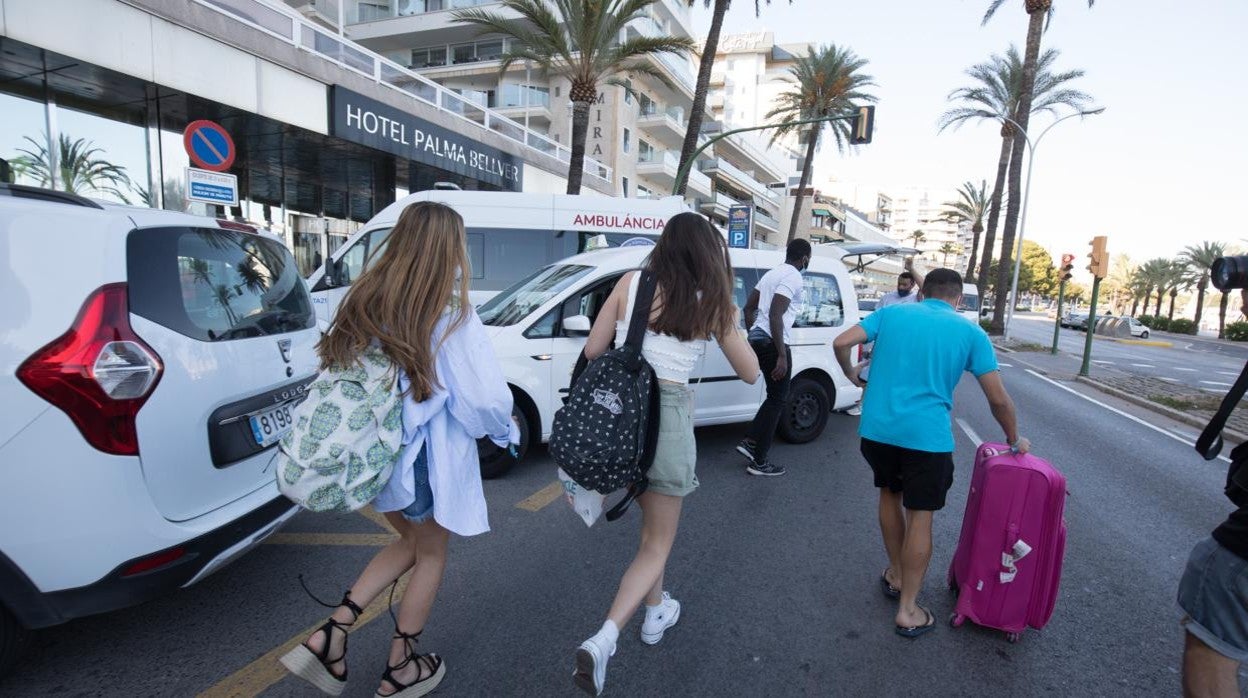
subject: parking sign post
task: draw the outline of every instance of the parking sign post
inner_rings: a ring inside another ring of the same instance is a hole
[[[730,248],[748,249],[751,243],[752,211],[752,206],[744,205],[734,205],[729,207],[728,222],[728,240]]]

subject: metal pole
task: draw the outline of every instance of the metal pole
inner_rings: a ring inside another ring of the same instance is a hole
[[[685,184],[692,166],[701,152],[716,142],[729,136],[744,132],[783,127],[843,120],[854,120],[858,114],[813,118],[780,123],[734,129],[710,138],[696,149],[688,160],[680,165],[674,183],[672,191],[673,195],[680,191],[681,187]]]
[[[1059,284],[1059,297],[1057,307],[1057,313],[1055,321],[1054,336],[1051,351],[1051,355],[1057,355],[1060,336],[1065,286],[1066,286],[1065,272],[1061,272],[1062,274]]]
[[[1096,322],[1096,310],[1097,300],[1101,279],[1094,276],[1094,280],[1091,295],[1084,350],[1082,364],[1079,375],[1086,378],[1089,374],[1090,359]]]

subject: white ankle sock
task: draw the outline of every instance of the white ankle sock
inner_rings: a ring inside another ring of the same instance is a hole
[[[618,641],[619,633],[619,629],[613,621],[608,619],[595,636],[596,637],[606,641],[609,646],[614,647]]]

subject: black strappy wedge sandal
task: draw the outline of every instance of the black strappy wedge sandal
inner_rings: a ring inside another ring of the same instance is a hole
[[[350,592],[345,592],[341,603],[336,605],[323,602],[310,592],[300,575],[300,582],[308,594],[318,603],[329,608],[346,607],[353,615],[351,623],[342,623],[331,617],[313,634],[324,633],[325,642],[320,651],[314,651],[305,643],[298,645],[279,660],[284,667],[294,675],[306,681],[326,694],[333,696],[339,696],[345,689],[348,673],[345,665],[341,675],[333,673],[330,666],[345,659],[347,651],[348,630],[362,614],[363,610],[350,599]],[[343,633],[344,639],[341,656],[333,658],[328,657],[332,643],[334,630]]]
[[[446,670],[445,662],[436,654],[416,654],[415,646],[421,633],[408,634],[401,631],[396,624],[394,639],[403,639],[405,650],[405,659],[395,666],[388,665],[382,676],[382,680],[387,682],[396,689],[393,693],[384,694],[379,691],[375,694],[376,698],[420,698],[435,690],[445,676]],[[417,680],[411,683],[404,684],[394,677],[393,673],[413,663],[417,665]],[[427,674],[421,679],[422,674]]]

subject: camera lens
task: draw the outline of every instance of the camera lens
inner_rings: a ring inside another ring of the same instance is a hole
[[[1231,256],[1218,258],[1213,264],[1210,271],[1212,284],[1220,291],[1248,288],[1248,256]]]

